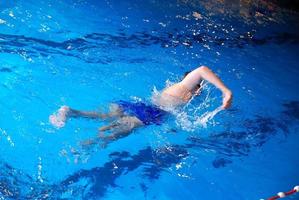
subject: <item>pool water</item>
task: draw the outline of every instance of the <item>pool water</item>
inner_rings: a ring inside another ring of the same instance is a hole
[[[287,191],[299,184],[298,128],[299,114],[299,88],[298,84],[299,68],[298,54],[299,50],[298,13],[270,2],[258,1],[241,2],[219,1],[157,1],[153,0],[143,1],[87,0],[4,1],[0,3],[0,193],[0,199],[157,199],[161,200],[202,199],[222,200],[265,199],[281,191]],[[89,148],[83,148],[80,142],[97,136],[97,129],[106,123],[98,120],[70,119],[63,128],[57,129],[48,122],[48,117],[62,105],[68,105],[76,109],[105,111],[110,101],[125,100],[150,102],[151,96],[167,85],[179,80],[182,74],[201,65],[209,66],[234,93],[233,106],[226,111],[214,112],[221,104],[221,93],[210,84],[206,84],[201,95],[182,108],[176,115],[170,115],[162,125],[152,125],[138,129],[128,136],[110,144],[105,148],[96,145]],[[298,193],[288,199],[299,199]]]

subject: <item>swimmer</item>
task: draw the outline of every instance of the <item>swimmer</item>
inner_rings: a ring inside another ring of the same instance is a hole
[[[185,104],[190,101],[192,97],[200,94],[201,84],[203,81],[207,81],[217,87],[222,93],[223,98],[222,103],[222,108],[226,109],[230,107],[232,102],[232,93],[216,75],[207,67],[201,66],[190,72],[186,72],[182,80],[163,90],[159,96],[153,99],[153,104],[147,104],[142,102],[118,101],[115,102],[110,105],[108,113],[102,113],[95,111],[82,111],[76,110],[67,106],[63,106],[54,114],[49,117],[50,123],[55,127],[60,128],[64,126],[67,119],[80,117],[84,118],[106,120],[113,120],[110,124],[99,128],[99,133],[96,139],[86,141],[84,145],[94,144],[101,140],[105,145],[113,141],[129,135],[136,128],[152,124],[161,124],[167,113],[164,108],[170,107],[174,108]],[[103,134],[107,131],[111,131],[111,134],[107,135]]]
[[[224,84],[209,68],[205,66],[201,66],[190,72],[186,72],[182,80],[163,90],[160,96],[154,99],[154,103],[162,107],[176,107],[185,104],[191,100],[193,96],[200,95],[201,85],[204,80],[212,84],[218,88],[222,93],[223,100],[221,108],[226,109],[230,107],[232,102],[232,93]]]

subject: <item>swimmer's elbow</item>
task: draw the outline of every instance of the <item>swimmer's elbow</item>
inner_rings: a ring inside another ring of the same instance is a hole
[[[208,71],[212,71],[206,66],[201,66],[197,68],[197,70],[203,72]]]
[[[200,66],[194,70],[195,74],[197,74],[197,76],[202,77],[202,75],[208,72],[212,72],[211,71],[207,66]]]

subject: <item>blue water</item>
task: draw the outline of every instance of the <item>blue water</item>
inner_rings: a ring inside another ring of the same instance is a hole
[[[224,1],[116,1],[112,0],[98,1],[87,0],[4,1],[0,5],[0,199],[155,199],[168,200],[185,199],[240,200],[265,199],[281,191],[287,191],[299,184],[298,130],[299,110],[298,80],[299,72],[299,53],[298,13],[277,7],[273,4],[256,1],[241,6]],[[82,119],[70,119],[62,129],[56,129],[48,123],[48,116],[64,104],[82,110],[106,109],[109,102],[120,100],[139,100],[148,101],[155,91],[163,89],[168,82],[178,81],[183,73],[201,65],[206,65],[219,75],[234,94],[233,105],[229,110],[219,112],[207,121],[198,120],[203,116],[215,110],[221,103],[221,93],[211,85],[206,85],[202,95],[183,108],[177,116],[169,116],[162,125],[153,125],[140,128],[128,136],[110,144],[104,149],[97,147],[83,150],[79,142],[96,136],[97,130],[105,122]],[[288,199],[299,199],[298,193]]]

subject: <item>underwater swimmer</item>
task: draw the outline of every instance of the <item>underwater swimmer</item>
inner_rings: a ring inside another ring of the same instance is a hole
[[[170,86],[164,89],[158,97],[153,98],[153,104],[147,104],[142,102],[118,101],[114,102],[110,105],[108,113],[102,113],[95,111],[82,111],[76,110],[67,106],[63,106],[54,114],[49,117],[49,120],[51,124],[58,128],[64,127],[67,118],[76,118],[81,117],[85,118],[106,120],[108,119],[113,121],[107,125],[100,127],[98,137],[95,139],[86,141],[84,144],[88,145],[98,143],[100,140],[106,144],[113,141],[128,135],[136,128],[152,124],[161,124],[166,113],[167,115],[166,108],[170,107],[172,108],[180,106],[187,103],[195,95],[199,95],[201,87],[201,83],[205,80],[217,87],[221,91],[223,95],[222,108],[225,109],[230,107],[232,100],[232,93],[216,75],[207,67],[201,66],[190,72],[186,72],[185,75],[181,81]],[[107,131],[111,131],[110,135],[103,135]]]

